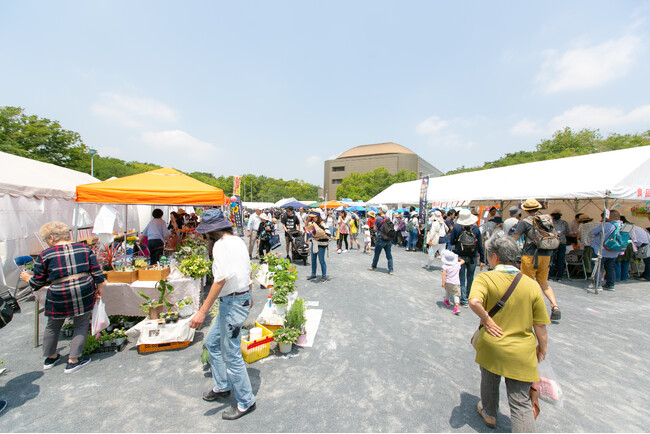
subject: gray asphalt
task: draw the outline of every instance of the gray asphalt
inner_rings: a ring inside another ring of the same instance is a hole
[[[442,303],[440,261],[431,272],[422,268],[426,255],[394,248],[395,275],[386,275],[386,260],[381,258],[377,272],[366,271],[372,258],[355,250],[340,255],[331,251],[327,261],[330,281],[323,283],[306,282],[310,267],[300,266],[299,295],[320,303],[323,315],[313,348],[295,348],[288,356],[278,354],[273,343],[270,357],[247,366],[258,404],[256,411],[236,421],[222,421],[220,411],[235,403],[233,397],[222,403],[202,402],[201,393],[210,387],[210,377],[200,362],[202,330],[188,349],[139,355],[132,341],[124,352],[98,355],[86,368],[65,376],[62,364],[49,371],[42,371],[42,348],[33,348],[33,303],[24,303],[22,314],[0,332],[0,358],[5,360],[6,373],[0,376],[0,398],[10,403],[0,417],[0,432],[380,432],[489,432],[475,410],[479,397],[479,372],[469,340],[479,321],[467,308],[456,318]],[[544,403],[536,428],[546,432],[646,432],[650,425],[650,414],[647,410],[649,343],[648,283],[634,281],[616,286],[616,291],[595,295],[585,292],[580,281],[553,284],[563,315],[562,321],[549,326],[549,357],[564,389],[565,407],[556,408]],[[497,431],[510,431],[509,411],[503,384]],[[255,304],[250,319],[255,319],[267,298],[266,290],[254,289]],[[69,341],[62,340],[58,349],[66,355]]]

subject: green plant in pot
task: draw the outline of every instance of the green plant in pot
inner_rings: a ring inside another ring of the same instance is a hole
[[[178,266],[178,270],[185,275],[192,277],[194,279],[201,279],[207,275],[211,275],[212,271],[212,262],[207,259],[203,256],[195,254],[193,254],[182,261]]]
[[[287,326],[276,329],[273,335],[274,341],[278,343],[279,345],[280,352],[285,354],[290,352],[293,344],[296,343],[299,337],[302,333],[301,331],[293,328],[288,328]]]
[[[115,343],[118,347],[122,345],[126,340],[127,339],[127,335],[124,329],[115,329],[113,332],[113,337],[115,341]]]
[[[148,314],[151,320],[158,319],[165,306],[170,308],[174,305],[167,300],[167,296],[175,290],[172,285],[168,283],[167,279],[157,281],[156,288],[160,293],[160,296],[158,300],[154,300],[143,293],[142,289],[137,293],[147,301],[140,305],[140,310],[146,314]]]

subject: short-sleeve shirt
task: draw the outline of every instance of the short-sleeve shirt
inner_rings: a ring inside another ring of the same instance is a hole
[[[446,279],[444,283],[460,285],[460,278],[459,276],[461,265],[458,261],[452,264],[443,264],[442,270],[446,272]]]
[[[166,237],[170,235],[171,233],[166,226],[164,221],[159,218],[153,218],[146,227],[143,232],[143,236],[147,236],[149,240],[157,239],[164,241]]]
[[[532,228],[532,224],[525,220],[526,219],[521,219],[517,225],[515,229],[515,235],[519,236],[524,235],[525,239],[524,245],[522,251],[522,256],[533,256],[536,252],[540,256],[551,256],[554,250],[537,249],[537,246],[533,242],[529,240],[528,235],[529,232]]]
[[[219,282],[225,279],[226,281],[219,295],[221,297],[235,292],[239,292],[247,290],[252,282],[251,277],[251,268],[250,259],[248,253],[248,248],[243,240],[236,236],[229,236],[225,235],[213,245],[213,262],[212,269],[214,278],[214,282]]]
[[[291,231],[298,230],[300,226],[300,221],[298,217],[294,214],[294,215],[290,217],[286,214],[284,214],[281,219],[281,223],[286,227],[287,231]]]
[[[550,321],[539,284],[523,274],[521,280],[503,307],[493,318],[504,334],[498,339],[486,332],[484,328],[480,330],[475,362],[494,374],[524,382],[538,382],[536,350],[537,342],[532,330],[533,324],[549,324]],[[480,300],[486,311],[490,311],[503,296],[516,275],[494,270],[478,274],[474,279],[469,297]]]

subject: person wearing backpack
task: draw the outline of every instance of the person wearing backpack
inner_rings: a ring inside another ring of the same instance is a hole
[[[429,269],[432,265],[437,252],[440,256],[446,245],[447,226],[442,218],[441,212],[437,210],[433,212],[430,222],[430,227],[425,240],[428,250],[428,260],[422,268]]]
[[[416,247],[420,233],[419,224],[418,218],[415,212],[415,207],[411,206],[410,209],[410,217],[407,224],[406,231],[408,232],[409,236],[408,242],[407,246],[406,251],[417,251]]]
[[[551,304],[551,320],[561,320],[561,314],[552,289],[548,284],[550,261],[553,250],[559,248],[559,238],[552,222],[552,218],[539,212],[542,207],[536,199],[527,199],[521,207],[525,216],[517,225],[513,237],[516,242],[522,235],[524,239],[521,262],[521,272],[539,283],[544,294]]]
[[[478,261],[481,271],[485,264],[485,260],[480,230],[476,224],[478,217],[474,215],[467,209],[461,209],[458,214],[458,218],[449,235],[449,240],[447,244],[447,249],[455,252],[465,263],[461,265],[460,276],[461,294],[460,305],[463,307],[468,307],[468,295],[472,284],[477,263]]]
[[[376,219],[375,223],[376,233],[374,257],[369,271],[376,271],[377,264],[382,250],[385,250],[388,263],[388,274],[393,275],[393,262],[391,250],[392,244],[392,240],[394,237],[394,227],[392,221],[386,218],[385,214],[388,209],[384,204],[379,209],[379,215]]]
[[[615,289],[616,276],[615,263],[618,256],[624,254],[630,239],[630,233],[623,230],[623,223],[620,219],[620,213],[615,210],[609,210],[609,218],[596,228],[592,229],[591,233],[594,237],[593,241],[591,245],[597,256],[601,248],[601,243],[604,224],[604,242],[602,242],[602,268],[598,270],[596,276],[598,277],[596,285],[600,282],[601,271],[603,267],[605,271],[605,284],[601,286],[603,290],[614,291]],[[603,221],[605,219],[603,214]]]

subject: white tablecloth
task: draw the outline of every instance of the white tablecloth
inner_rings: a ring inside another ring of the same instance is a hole
[[[158,344],[174,342],[178,342],[193,341],[195,330],[189,327],[192,316],[185,318],[181,318],[175,323],[163,324],[159,324],[155,321],[149,320],[145,320],[136,325],[132,330],[140,332],[137,345],[146,344]]]
[[[106,305],[106,310],[108,315],[119,315],[138,316],[145,315],[140,310],[140,304],[146,301],[137,293],[142,289],[143,293],[153,299],[158,299],[160,295],[159,291],[155,289],[156,281],[136,281],[130,284],[126,283],[107,283],[104,288],[103,299]],[[184,297],[188,296],[192,297],[194,312],[198,310],[202,286],[201,280],[196,280],[189,278],[170,280],[167,282],[174,287],[174,291],[167,296],[167,300],[173,303]]]

